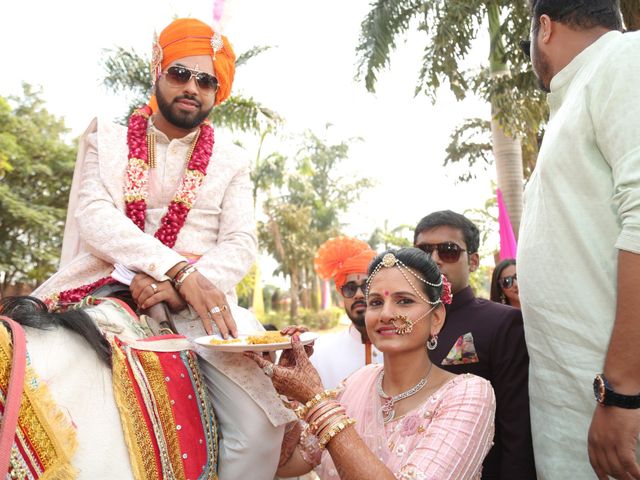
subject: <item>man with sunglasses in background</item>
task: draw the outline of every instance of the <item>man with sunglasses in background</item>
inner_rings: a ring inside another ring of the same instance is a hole
[[[519,480],[536,480],[536,474],[533,453],[529,415],[528,380],[529,361],[525,343],[522,318],[520,310],[484,299],[476,298],[469,282],[469,275],[479,267],[479,232],[477,227],[463,215],[448,210],[431,213],[419,222],[414,233],[414,246],[430,254],[450,283],[453,296],[452,303],[446,306],[447,314],[445,324],[437,338],[437,347],[430,351],[430,359],[438,366],[455,374],[470,373],[483,377],[491,382],[496,396],[496,407],[494,444],[483,464],[482,479]]]
[[[319,248],[314,260],[315,269],[319,276],[326,280],[333,279],[337,290],[343,299],[345,313],[352,322],[349,328],[337,333],[323,335],[316,340],[311,360],[318,371],[325,387],[331,389],[336,387],[341,381],[360,368],[371,363],[382,363],[383,355],[372,345],[367,336],[364,319],[366,310],[365,293],[368,265],[376,254],[366,242],[350,237],[342,236],[329,239]]]
[[[526,187],[517,258],[520,295],[531,359],[530,388],[533,435],[538,470],[541,479],[590,478],[609,478],[640,479],[639,449],[640,419],[640,227],[640,32],[624,33],[618,0],[538,0],[531,2],[530,56],[539,85],[548,95],[550,114],[534,171]]]
[[[197,19],[177,19],[164,29],[154,43],[151,69],[154,98],[131,116],[128,128],[102,121],[94,121],[81,142],[71,193],[60,271],[35,292],[52,306],[76,302],[97,288],[112,284],[115,278],[128,284],[134,301],[143,310],[167,304],[174,327],[191,339],[211,333],[215,325],[224,337],[237,333],[236,320],[244,332],[259,329],[260,325],[249,313],[236,307],[235,287],[255,261],[257,244],[248,158],[231,142],[215,134],[206,120],[214,107],[229,97],[235,72],[235,55],[226,37]],[[246,478],[272,480],[276,469],[285,425],[295,417],[282,404],[269,379],[249,358],[199,347],[200,365],[215,408],[221,432],[218,474],[222,480]]]

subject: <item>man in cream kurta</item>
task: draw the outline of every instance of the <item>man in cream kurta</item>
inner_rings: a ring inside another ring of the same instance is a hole
[[[228,97],[233,77],[235,57],[228,42],[203,23],[193,19],[180,19],[173,22],[161,34],[156,47],[163,53],[158,56],[156,87],[157,105],[147,124],[147,132],[155,135],[155,165],[150,162],[144,232],[125,213],[125,174],[128,170],[127,128],[102,121],[94,121],[83,138],[73,183],[63,251],[64,267],[34,293],[41,298],[54,298],[58,292],[86,285],[111,274],[117,263],[138,274],[131,285],[134,298],[141,307],[161,291],[185,308],[173,315],[178,331],[191,339],[206,334],[201,320],[207,320],[193,311],[194,303],[206,301],[209,319],[215,321],[232,314],[241,331],[263,328],[250,314],[235,307],[235,287],[255,260],[257,243],[248,162],[238,147],[216,136],[204,181],[172,249],[154,237],[180,183],[201,122],[211,108]],[[244,478],[272,480],[277,466],[284,425],[296,417],[282,405],[269,379],[252,361],[239,354],[225,354],[198,347],[202,370],[212,397],[222,433],[218,474],[222,480]],[[169,281],[181,267],[187,268],[190,262],[197,268],[179,287]],[[212,291],[222,309],[214,310],[210,304]],[[217,77],[218,87],[214,90],[210,85],[212,73]]]
[[[578,16],[568,19],[555,16],[549,1],[542,1],[533,6],[532,55],[534,70],[549,95],[550,118],[532,178],[526,188],[518,254],[518,276],[530,363],[531,420],[537,472],[540,479],[596,478],[589,459],[602,478],[622,472],[620,454],[631,459],[626,471],[635,471],[634,459],[640,422],[640,411],[610,406],[596,407],[592,385],[595,374],[604,372],[615,391],[628,395],[640,393],[640,366],[637,347],[640,339],[640,309],[637,305],[637,278],[629,285],[629,275],[640,255],[640,34],[616,32],[617,2],[610,2],[608,25],[604,8],[595,20],[584,5],[576,6]],[[582,28],[570,23],[579,17]]]
[[[363,343],[362,335],[352,323],[349,327],[339,332],[322,335],[315,341],[313,354],[310,359],[320,376],[324,387],[328,389],[334,389],[347,377],[364,366],[368,363],[383,363],[383,354],[371,344],[367,347],[366,343]]]
[[[364,321],[366,309],[365,293],[367,274],[369,264],[376,254],[367,243],[352,237],[340,236],[329,239],[320,246],[314,260],[314,267],[319,276],[326,280],[332,279],[343,300],[345,313],[351,321],[349,328],[341,332],[321,336],[315,343],[311,361],[320,375],[324,387],[330,389],[336,388],[340,382],[359,369],[371,363],[383,363],[383,354],[374,347],[368,337]]]

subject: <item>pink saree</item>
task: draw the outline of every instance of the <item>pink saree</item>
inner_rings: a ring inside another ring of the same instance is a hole
[[[398,479],[442,480],[457,479],[480,479],[482,463],[492,444],[494,429],[495,399],[490,383],[482,378],[468,374],[458,376],[433,393],[422,405],[403,416],[384,425],[380,411],[382,404],[375,388],[375,380],[383,365],[369,365],[359,370],[346,380],[338,397],[347,410],[347,414],[356,419],[356,430],[368,446],[386,465]],[[325,452],[316,471],[322,480],[336,480],[340,478],[335,466],[329,454]]]

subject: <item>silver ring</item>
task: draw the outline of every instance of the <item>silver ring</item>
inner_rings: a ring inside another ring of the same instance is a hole
[[[157,293],[158,289],[158,288],[157,284],[153,283],[150,284],[150,285],[154,292],[154,294]]]
[[[262,368],[265,374],[266,375],[271,378],[273,377],[274,373],[274,367],[273,363],[269,363]]]
[[[212,314],[220,313],[221,311],[221,310],[218,306],[214,306],[208,311]]]

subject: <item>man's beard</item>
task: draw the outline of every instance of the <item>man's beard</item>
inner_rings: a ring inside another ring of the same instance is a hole
[[[551,71],[551,65],[548,56],[538,48],[537,44],[532,56],[532,64],[534,73],[537,79],[539,88],[545,92],[550,94],[550,84],[552,76]],[[548,79],[549,85],[544,84],[544,79]],[[533,40],[537,43],[537,38]]]
[[[213,106],[207,110],[201,110],[202,103],[192,96],[188,95],[182,95],[175,97],[171,103],[164,97],[159,88],[156,88],[156,98],[159,109],[163,116],[168,122],[177,127],[186,130],[190,130],[199,126],[208,116],[213,108]],[[173,109],[175,103],[182,99],[187,99],[198,103],[199,109],[193,112],[178,112]]]
[[[357,304],[361,302],[356,302],[351,307],[346,313],[348,317],[357,328],[365,328],[365,315],[366,309],[364,309],[360,312],[356,312],[353,307],[359,305]]]

